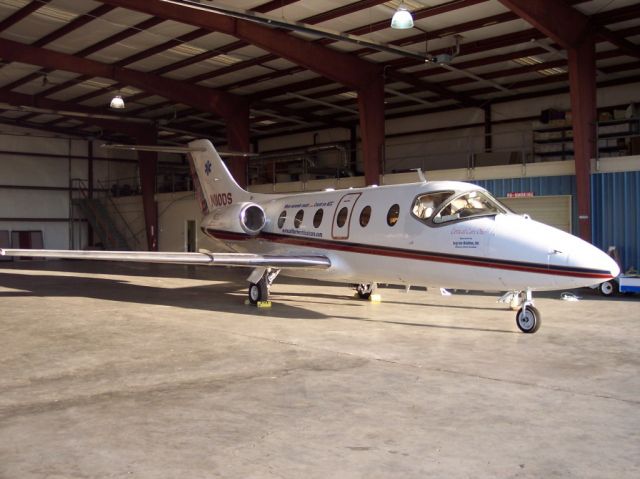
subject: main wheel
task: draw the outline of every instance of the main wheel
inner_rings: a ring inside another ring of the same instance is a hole
[[[541,322],[541,317],[540,313],[537,308],[530,305],[528,305],[521,308],[516,315],[516,322],[519,329],[524,333],[534,333],[540,328]]]
[[[258,283],[250,283],[248,293],[249,300],[251,304],[255,305],[259,302],[268,300],[268,288],[266,278],[262,277]]]
[[[369,284],[358,284],[356,288],[357,293],[359,298],[361,299],[368,300],[370,297],[373,289],[371,285]]]
[[[605,296],[612,296],[615,292],[615,283],[612,281],[604,281],[606,282],[601,283],[598,288],[601,294]]]

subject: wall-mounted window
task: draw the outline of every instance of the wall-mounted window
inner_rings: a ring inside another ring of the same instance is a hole
[[[370,206],[365,206],[362,210],[360,214],[359,221],[360,224],[363,228],[367,226],[370,220],[372,210]]]
[[[315,214],[314,213],[313,224],[314,228],[318,228],[321,224],[323,217],[323,209],[321,208],[317,210]]]
[[[345,225],[348,215],[349,211],[347,207],[342,207],[339,212],[337,216],[336,223],[339,228],[341,228]]]
[[[301,225],[304,217],[304,210],[300,209],[296,214],[294,218],[294,228],[298,229]]]
[[[387,222],[389,226],[394,226],[397,222],[399,218],[400,208],[398,204],[393,204],[390,208],[387,215]]]
[[[278,228],[282,229],[284,225],[286,218],[287,214],[286,210],[283,210],[280,214],[277,222]]]

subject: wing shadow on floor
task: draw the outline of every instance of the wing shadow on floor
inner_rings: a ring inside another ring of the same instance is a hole
[[[243,285],[222,281],[206,285],[187,287],[169,287],[140,285],[117,279],[93,278],[56,275],[38,275],[0,272],[0,286],[17,291],[0,291],[0,298],[19,297],[45,297],[49,298],[82,297],[115,302],[166,306],[222,313],[231,313],[252,316],[263,316],[292,319],[312,319],[316,320],[335,318],[317,311],[283,303],[274,303],[271,308],[261,309],[251,305],[245,305],[246,289]],[[357,319],[347,317],[344,319]]]

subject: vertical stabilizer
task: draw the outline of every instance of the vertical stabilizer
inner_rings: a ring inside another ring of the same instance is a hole
[[[200,149],[204,151],[193,151],[188,154],[191,170],[197,195],[203,212],[208,213],[214,209],[245,201],[250,198],[250,193],[241,188],[236,182],[212,144],[209,140],[197,140],[189,143],[189,148]]]

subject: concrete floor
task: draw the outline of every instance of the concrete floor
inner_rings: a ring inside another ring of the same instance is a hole
[[[310,285],[279,277],[273,292],[273,308],[263,310],[244,305],[246,272],[225,269],[48,261],[42,262],[0,263],[0,478],[92,478],[115,477],[162,478],[413,478],[435,477],[458,478],[640,478],[640,312],[638,298],[603,299],[586,290],[581,302],[564,302],[557,293],[536,300],[544,316],[541,329],[535,336],[518,333],[513,312],[496,303],[496,296],[459,294],[443,298],[438,292],[383,290],[382,304],[355,301],[343,286]]]

